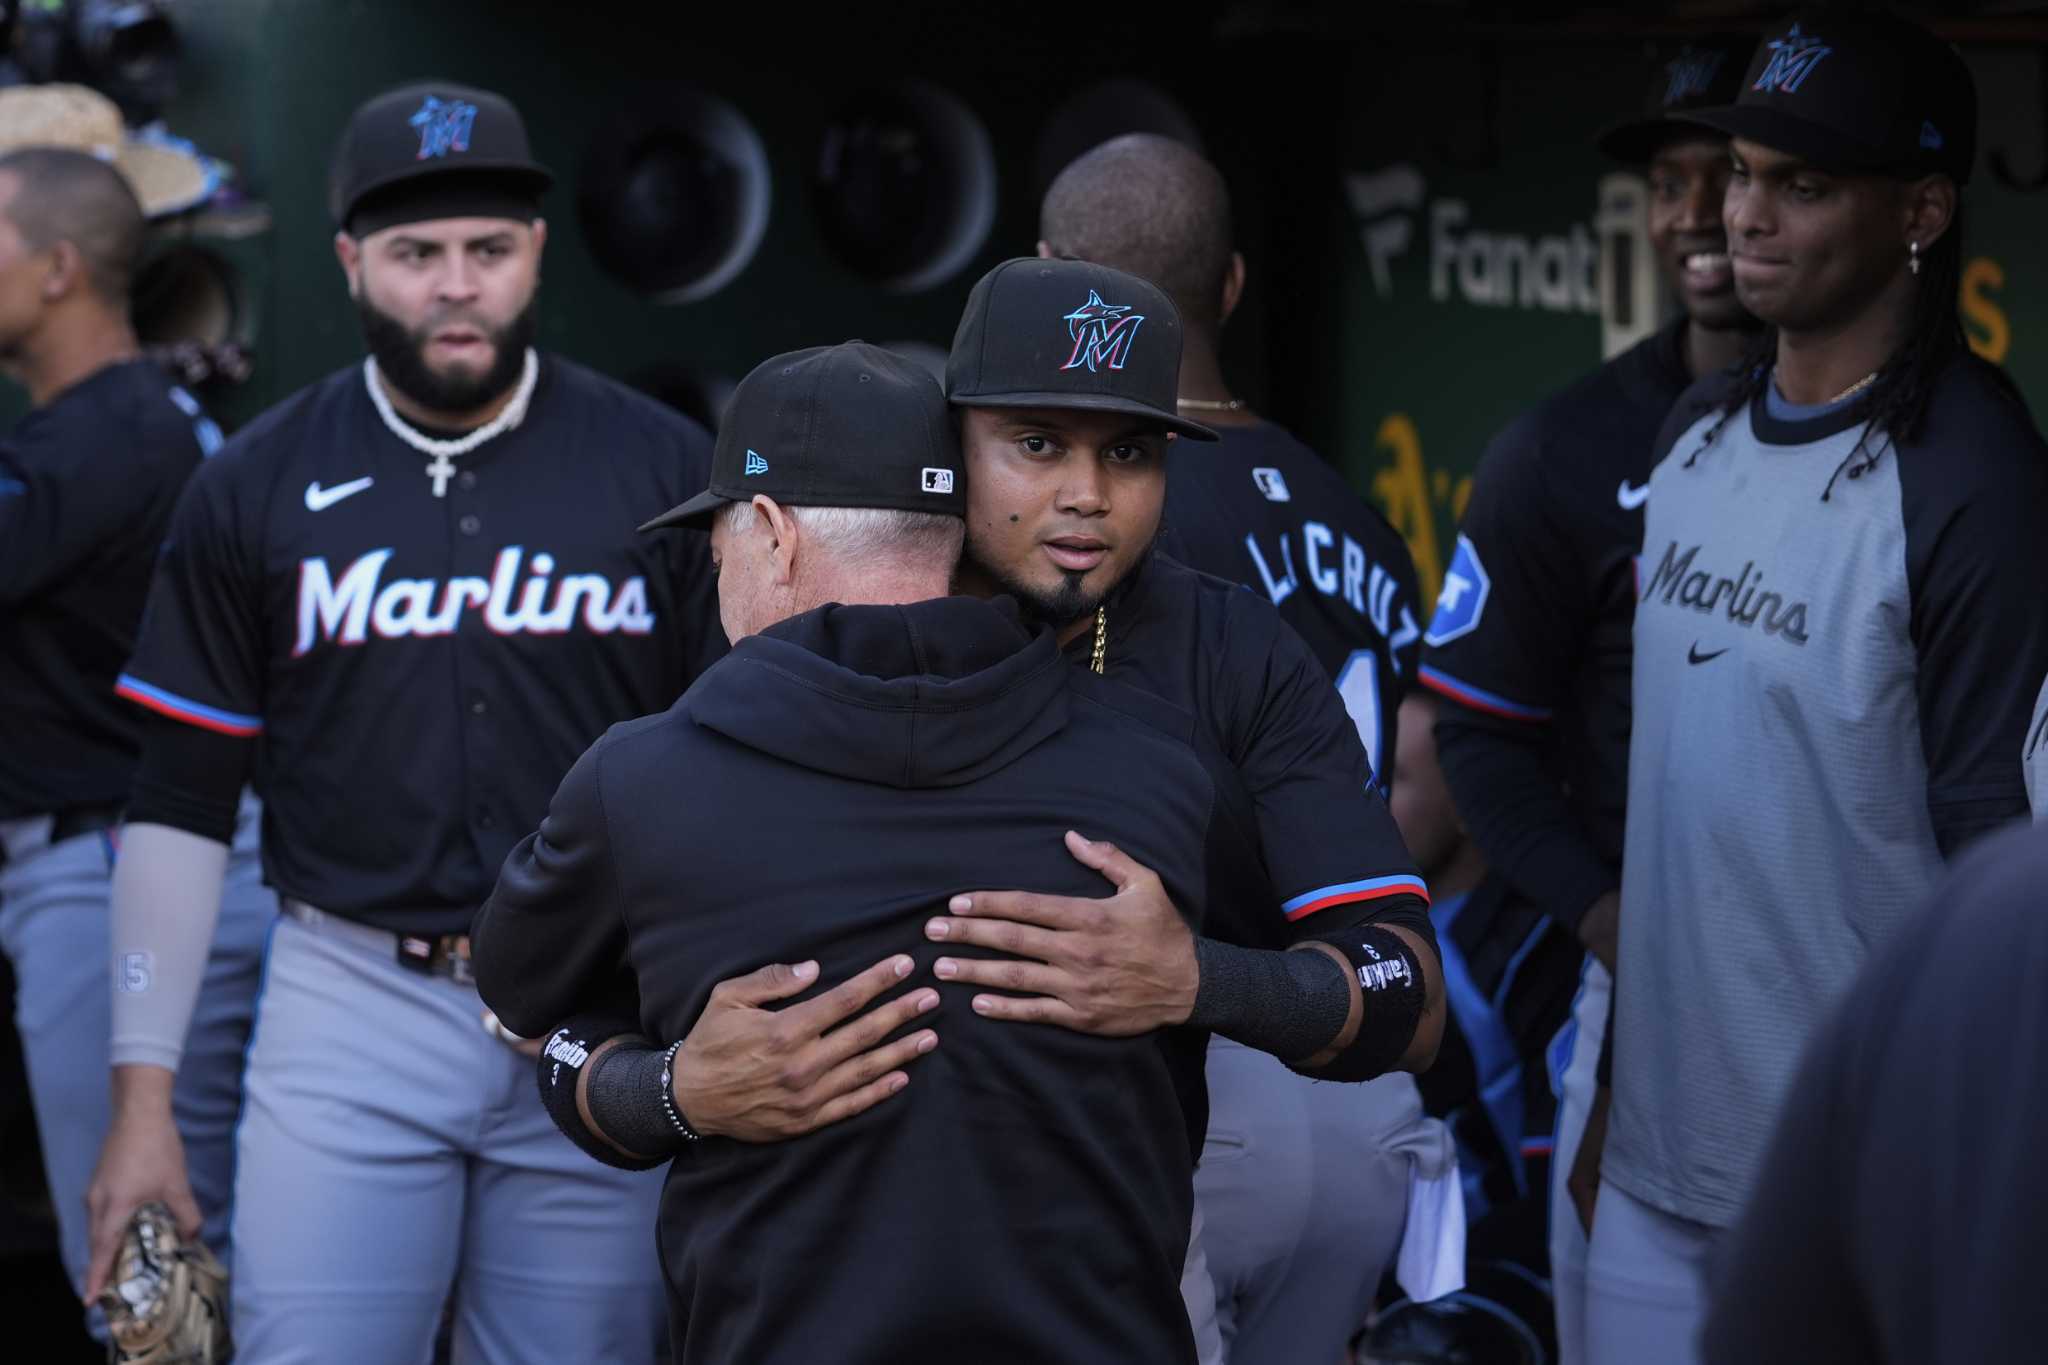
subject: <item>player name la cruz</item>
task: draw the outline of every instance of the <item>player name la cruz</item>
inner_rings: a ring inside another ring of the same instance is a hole
[[[324,639],[348,645],[362,644],[370,633],[382,638],[445,636],[456,632],[466,611],[480,609],[485,627],[498,634],[564,634],[579,620],[593,634],[648,635],[655,625],[643,576],[633,576],[615,587],[609,576],[575,572],[550,581],[557,565],[552,554],[536,550],[528,564],[524,584],[519,583],[524,547],[512,546],[499,551],[490,579],[462,575],[446,579],[396,578],[384,583],[381,576],[395,549],[389,546],[360,555],[336,579],[325,557],[306,558],[300,564],[295,656],[303,655]]]

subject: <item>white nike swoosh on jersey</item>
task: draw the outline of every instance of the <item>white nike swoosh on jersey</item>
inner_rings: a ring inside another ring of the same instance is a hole
[[[1641,508],[1646,502],[1649,495],[1648,483],[1632,488],[1625,478],[1620,484],[1617,491],[1617,503],[1623,510],[1635,510]]]
[[[352,495],[370,487],[374,481],[372,476],[366,476],[324,489],[317,480],[307,486],[304,501],[308,511],[319,512]]]

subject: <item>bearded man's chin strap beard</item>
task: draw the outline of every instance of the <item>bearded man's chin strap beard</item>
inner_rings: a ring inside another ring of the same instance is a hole
[[[415,333],[396,318],[380,310],[363,294],[356,299],[364,340],[382,378],[410,400],[435,413],[457,414],[473,412],[506,395],[518,382],[537,328],[537,293],[517,315],[500,329],[481,329],[494,345],[491,366],[480,374],[438,374],[423,359],[427,336]]]

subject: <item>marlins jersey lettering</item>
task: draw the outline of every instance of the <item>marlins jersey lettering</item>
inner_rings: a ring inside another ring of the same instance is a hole
[[[1880,432],[1858,453],[1867,403],[1796,418],[1773,413],[1761,398],[1733,414],[1710,447],[1704,437],[1716,417],[1686,403],[1674,412],[1651,483],[1635,629],[1635,724],[1617,995],[1614,1107],[1602,1176],[1655,1208],[1712,1226],[1727,1226],[1744,1202],[1803,1044],[1873,950],[1898,931],[1960,845],[2027,812],[2019,755],[2047,665],[2048,450],[1989,366],[1966,357],[1939,379],[1920,440],[1896,446]]]
[[[127,797],[139,744],[139,717],[112,689],[134,641],[161,539],[186,479],[220,443],[220,432],[192,397],[146,360],[107,365],[24,418],[0,447],[0,819],[122,803]]]
[[[266,877],[285,894],[386,929],[418,933],[462,932],[515,840],[540,821],[559,776],[611,722],[665,708],[723,648],[704,537],[634,535],[637,523],[704,486],[710,443],[688,420],[559,357],[545,357],[524,422],[463,455],[439,497],[426,460],[378,418],[355,366],[296,395],[234,438],[187,491],[171,530],[134,659],[118,685],[129,699],[195,726],[259,740],[257,778],[266,801]]]
[[[1336,685],[1377,773],[1388,766],[1399,698],[1415,677],[1422,632],[1412,559],[1397,532],[1322,459],[1282,428],[1264,421],[1253,427],[1219,425],[1213,448],[1179,443],[1169,466],[1168,496],[1160,544],[1167,553],[1194,569],[1239,583],[1266,597],[1306,642]]]

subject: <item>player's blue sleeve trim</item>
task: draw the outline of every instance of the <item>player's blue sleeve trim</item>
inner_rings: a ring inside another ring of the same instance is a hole
[[[1452,677],[1431,666],[1425,665],[1420,670],[1420,680],[1432,690],[1473,709],[1514,719],[1540,722],[1549,721],[1553,714],[1550,709],[1523,704],[1473,686]]]
[[[1337,884],[1311,891],[1285,902],[1281,908],[1287,919],[1293,921],[1333,906],[1365,900],[1407,894],[1419,896],[1426,904],[1430,895],[1421,877],[1409,875],[1396,875]]]
[[[184,698],[124,673],[118,679],[114,689],[115,693],[168,717],[220,733],[241,737],[252,737],[261,733],[263,728],[261,718],[229,712]]]

